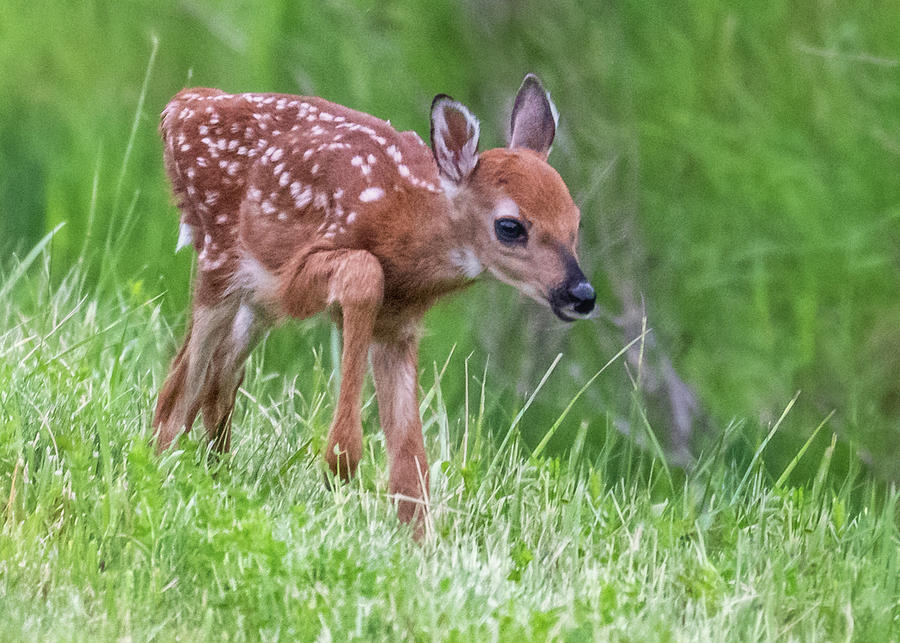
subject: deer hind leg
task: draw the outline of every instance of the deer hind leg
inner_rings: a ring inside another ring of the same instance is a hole
[[[208,368],[202,396],[202,415],[208,438],[216,451],[226,452],[230,449],[231,433],[231,418],[238,389],[244,377],[244,363],[261,335],[264,324],[259,315],[249,304],[241,302],[232,320],[229,333],[220,343]]]
[[[281,299],[289,315],[300,318],[307,317],[332,304],[340,304],[343,329],[343,345],[341,362],[342,378],[337,406],[327,441],[325,459],[332,472],[346,480],[355,473],[362,452],[361,393],[367,365],[367,357],[374,326],[383,298],[383,272],[376,257],[365,251],[353,250],[336,250],[316,253],[305,258],[303,265],[281,287]]]
[[[411,336],[393,341],[373,344],[372,363],[381,425],[385,436],[389,467],[389,493],[396,499],[398,516],[402,522],[413,523],[417,539],[423,537],[427,505],[429,476],[417,398],[417,337]]]
[[[205,385],[217,346],[229,332],[238,309],[236,300],[223,300],[213,306],[195,305],[183,345],[176,356],[159,396],[153,423],[158,453],[167,449],[179,434],[190,429],[200,409]]]

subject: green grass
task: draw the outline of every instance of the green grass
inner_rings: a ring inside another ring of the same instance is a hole
[[[676,9],[660,3],[503,2],[88,0],[65,6],[45,0],[0,2],[0,384],[0,640],[188,639],[691,640],[900,640],[900,513],[896,483],[900,476],[900,180],[900,40],[898,0],[848,5],[698,0]],[[188,252],[173,256],[177,219],[163,175],[156,119],[167,99],[185,84],[319,94],[426,134],[431,95],[449,91],[480,115],[485,146],[502,145],[511,94],[525,71],[539,72],[563,115],[552,158],[583,210],[581,259],[610,314],[618,314],[623,291],[644,295],[653,336],[711,414],[710,430],[691,441],[697,463],[683,470],[666,458],[668,427],[647,406],[617,355],[625,341],[605,323],[562,326],[497,284],[481,284],[429,313],[421,353],[422,412],[432,471],[432,536],[419,547],[396,521],[386,493],[386,467],[371,386],[365,393],[366,456],[352,485],[326,490],[319,461],[335,399],[339,335],[319,320],[275,330],[254,355],[238,401],[233,455],[212,461],[196,436],[159,459],[149,449],[149,422],[155,394],[181,334],[193,260]]]
[[[829,471],[830,448],[816,465],[818,473],[808,484],[792,486],[755,456],[748,469],[728,456],[741,431],[732,426],[690,474],[668,469],[664,461],[595,422],[604,449],[593,454],[584,449],[586,424],[565,456],[531,456],[514,425],[532,423],[528,408],[489,415],[491,380],[483,381],[478,356],[469,357],[468,404],[459,416],[443,405],[441,364],[423,378],[422,407],[432,476],[432,535],[420,546],[396,520],[386,494],[386,465],[371,392],[365,393],[366,454],[356,481],[328,491],[318,459],[334,403],[332,371],[319,347],[316,367],[301,374],[269,370],[264,351],[252,359],[235,415],[233,454],[216,460],[193,437],[162,457],[153,456],[148,427],[153,398],[174,338],[156,299],[144,300],[123,289],[110,298],[97,298],[78,267],[52,285],[46,252],[31,271],[11,284],[0,301],[0,595],[3,638],[18,640],[260,640],[549,640],[895,640],[900,634],[900,541],[897,492],[867,482],[855,472],[840,477]]]

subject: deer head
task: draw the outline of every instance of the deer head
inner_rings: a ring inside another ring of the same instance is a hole
[[[468,274],[473,277],[485,269],[496,278],[515,287],[524,294],[550,307],[559,318],[568,321],[587,317],[594,310],[595,292],[580,268],[577,258],[577,246],[580,212],[561,177],[547,162],[558,120],[558,112],[536,75],[528,74],[517,93],[512,112],[508,146],[478,153],[479,123],[467,108],[446,95],[438,95],[432,103],[431,126],[432,147],[445,192],[453,202],[453,217],[470,233],[458,255]]]

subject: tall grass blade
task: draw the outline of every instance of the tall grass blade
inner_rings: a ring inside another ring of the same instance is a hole
[[[837,435],[833,434],[829,447],[825,451],[819,465],[816,476],[814,480],[811,494],[814,501],[818,501],[823,488],[828,477],[828,473],[830,469],[831,462],[836,446]]]
[[[40,255],[50,242],[58,231],[65,225],[65,222],[60,222],[36,244],[28,254],[13,268],[11,273],[0,288],[0,299],[2,301],[23,276],[34,261]]]
[[[670,468],[664,451],[653,429],[644,409],[639,403],[639,399],[636,397],[635,402],[636,408],[646,432],[649,441],[653,449],[656,458],[662,465],[669,483],[670,489],[674,490],[674,484]]]
[[[791,473],[797,465],[819,432],[835,414],[835,410],[832,410],[822,421],[805,442],[801,448],[785,469],[774,485],[776,489],[780,489],[787,480]]]
[[[531,405],[539,392],[557,366],[563,355],[559,353],[545,372],[535,389],[526,402],[514,418],[490,465],[490,469],[493,470],[499,460],[500,456],[504,453],[505,448],[524,414]]]
[[[84,234],[84,239],[81,251],[79,256],[82,260],[86,257],[88,248],[92,241],[93,229],[96,214],[98,198],[99,183],[102,154],[102,144],[97,155],[92,182],[90,203],[88,213],[88,218]]]
[[[762,453],[769,442],[777,431],[781,424],[795,404],[800,394],[799,390],[787,405],[781,415],[760,445],[756,450],[739,484],[732,497],[732,504],[736,502],[753,471]]]
[[[154,35],[151,40],[152,46],[150,57],[146,68],[137,106],[135,111],[133,120],[115,189],[113,201],[113,213],[117,213],[128,165],[133,151],[136,136],[140,123],[146,97],[159,46],[159,39]]]
[[[568,404],[532,452],[532,457],[538,457],[542,452],[576,402],[604,371],[629,350],[636,342],[643,341],[646,334],[646,328],[643,332],[632,340],[621,349],[596,372],[582,387],[569,402]],[[513,424],[516,424],[527,407],[526,405],[517,417]],[[554,367],[561,356],[561,353],[551,367]],[[531,400],[527,403],[530,404]]]

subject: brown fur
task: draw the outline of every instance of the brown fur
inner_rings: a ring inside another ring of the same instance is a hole
[[[332,472],[345,479],[354,474],[362,453],[360,399],[370,347],[381,423],[385,435],[390,467],[389,491],[397,500],[400,519],[414,522],[421,536],[427,503],[428,473],[416,393],[417,339],[422,316],[439,297],[468,285],[483,267],[539,299],[564,278],[563,251],[574,254],[579,214],[560,176],[544,161],[549,148],[488,150],[459,172],[464,178],[449,181],[427,146],[412,132],[397,132],[380,119],[316,98],[271,94],[230,95],[210,88],[181,91],[165,108],[161,125],[166,167],[182,216],[182,227],[192,235],[199,266],[190,325],[158,398],[154,420],[158,450],[163,450],[202,413],[208,437],[220,451],[230,449],[230,420],[246,357],[267,327],[285,317],[301,319],[330,308],[343,326],[342,383],[324,457]],[[513,200],[535,241],[527,249],[498,247],[492,228],[499,203]],[[464,158],[466,141],[478,131],[464,107],[438,133],[452,161]],[[539,133],[531,139],[552,141],[552,132]]]

